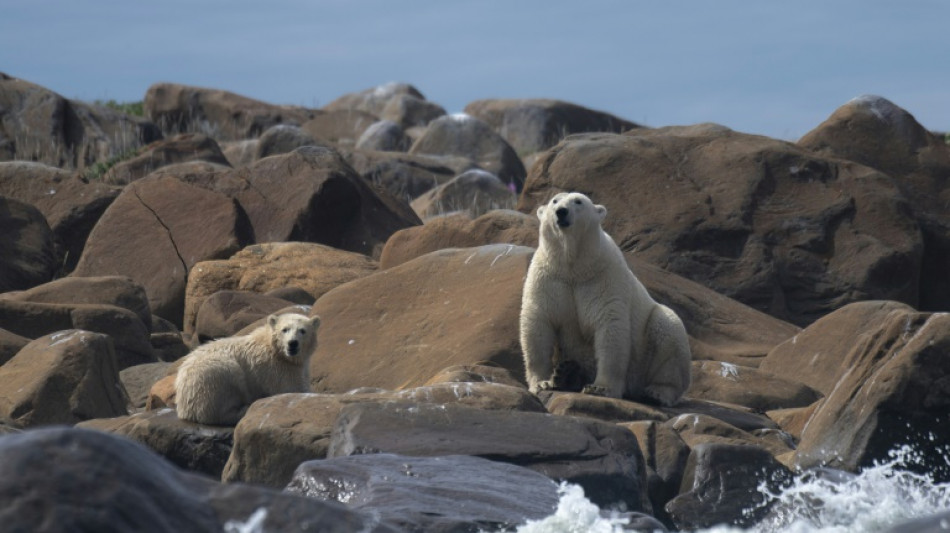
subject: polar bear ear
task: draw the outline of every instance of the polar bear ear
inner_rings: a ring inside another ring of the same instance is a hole
[[[543,214],[545,209],[545,205],[540,205],[542,206],[539,206],[536,213],[538,218],[541,219],[543,218]]]
[[[311,323],[313,327],[315,330],[319,328],[321,323],[321,319],[318,315],[314,315],[311,319]]]
[[[597,204],[599,205],[595,205],[595,209],[601,222],[604,220],[607,214],[607,210],[605,206],[601,205]]]
[[[275,328],[277,324],[278,320],[278,315],[276,314],[272,314],[267,317],[267,324],[268,324],[270,328]]]

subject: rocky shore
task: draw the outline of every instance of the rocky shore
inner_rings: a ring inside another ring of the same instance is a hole
[[[846,103],[796,143],[747,134],[713,124],[651,128],[555,99],[479,100],[452,116],[410,84],[393,83],[342,96],[319,109],[272,105],[222,90],[158,83],[146,91],[141,118],[111,107],[70,100],[35,84],[0,73],[0,439],[0,521],[13,531],[503,531],[554,513],[561,481],[582,487],[588,500],[629,519],[628,530],[689,530],[723,524],[748,527],[772,512],[762,487],[778,491],[801,473],[845,478],[908,444],[917,451],[915,469],[947,483],[950,436],[950,146],[892,101],[867,95]],[[682,403],[667,407],[561,391],[527,392],[517,332],[522,286],[538,237],[537,206],[561,191],[581,191],[609,209],[604,224],[653,298],[677,311],[687,327],[693,359],[693,383]],[[285,394],[256,401],[235,427],[204,426],[177,420],[173,407],[176,361],[204,341],[245,332],[279,310],[322,317],[309,394]]]

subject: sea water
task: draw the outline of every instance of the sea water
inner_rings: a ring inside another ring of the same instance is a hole
[[[908,468],[922,463],[923,456],[906,446],[891,452],[889,459],[855,474],[818,470],[800,475],[783,491],[771,494],[763,483],[759,490],[772,506],[766,518],[751,528],[743,529],[724,526],[707,529],[705,533],[870,533],[882,531],[913,519],[930,516],[950,510],[950,483],[935,483],[931,475],[911,472]],[[528,523],[517,529],[518,533],[619,533],[624,531],[625,519],[601,515],[601,510],[584,497],[583,490],[575,485],[562,484],[559,490],[560,498],[557,510],[549,517]]]

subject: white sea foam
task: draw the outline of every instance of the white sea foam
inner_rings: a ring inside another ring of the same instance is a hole
[[[585,497],[583,489],[577,485],[562,483],[558,490],[560,498],[557,509],[553,514],[543,519],[530,521],[518,528],[517,533],[621,533],[628,522],[627,518],[606,518],[602,516],[600,508]]]

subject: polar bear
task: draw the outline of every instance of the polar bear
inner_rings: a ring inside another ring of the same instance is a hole
[[[571,368],[570,372],[580,372],[585,386],[582,392],[634,400],[647,399],[666,406],[674,405],[689,387],[691,379],[691,355],[686,331],[681,319],[669,308],[656,302],[629,268],[619,248],[600,226],[607,213],[605,206],[594,204],[584,193],[559,193],[547,204],[537,209],[540,226],[539,246],[530,264],[524,287],[520,320],[520,337],[529,389],[533,392],[555,387],[555,369]]]
[[[295,313],[268,316],[265,323],[247,335],[224,338],[202,345],[186,356],[178,371],[175,382],[177,415],[180,419],[211,425],[235,425],[243,416],[251,403],[260,398],[283,393],[310,391],[309,361],[317,345],[316,333],[321,321],[317,315],[311,318]]]

